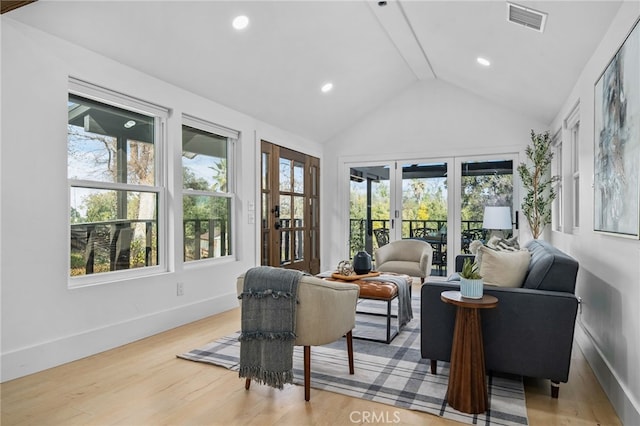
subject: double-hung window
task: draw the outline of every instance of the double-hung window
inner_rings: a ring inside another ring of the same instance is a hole
[[[161,164],[163,127],[167,116],[166,109],[72,79],[68,101],[67,151],[70,212],[70,286],[114,280],[117,276],[133,276],[163,271],[166,247],[163,229],[164,217],[164,182]]]
[[[235,142],[238,138],[238,132],[184,114],[182,130],[183,213],[184,251],[183,256],[185,263],[202,259],[221,258],[233,256],[233,228],[234,178],[233,155]]]
[[[572,190],[573,198],[572,196],[573,204],[573,228],[576,229],[580,227],[580,204],[579,200],[580,192],[580,179],[579,156],[579,122],[578,120],[571,129],[572,151]]]
[[[567,131],[571,147],[571,207],[572,212],[571,214],[573,232],[577,231],[580,225],[580,169],[579,165],[580,129],[580,114],[579,103],[577,103],[565,120],[564,124]]]
[[[561,131],[558,131],[554,136],[552,142],[552,150],[553,154],[552,161],[552,175],[557,176],[558,180],[554,184],[554,188],[556,193],[556,197],[553,202],[552,211],[552,224],[554,230],[562,232],[563,230],[563,180],[563,167],[562,140]]]

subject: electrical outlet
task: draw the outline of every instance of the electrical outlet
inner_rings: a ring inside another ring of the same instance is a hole
[[[178,282],[177,285],[177,296],[183,296],[184,294],[184,285],[182,282]]]

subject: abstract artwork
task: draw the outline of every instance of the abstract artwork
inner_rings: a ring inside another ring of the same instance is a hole
[[[637,21],[635,26],[595,84],[594,111],[594,230],[627,237],[638,238],[640,234],[640,181],[638,177],[640,173],[640,26]]]

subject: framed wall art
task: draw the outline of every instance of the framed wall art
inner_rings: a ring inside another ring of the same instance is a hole
[[[595,84],[594,101],[594,231],[633,238],[640,237],[640,50],[640,25],[637,20],[631,31]]]

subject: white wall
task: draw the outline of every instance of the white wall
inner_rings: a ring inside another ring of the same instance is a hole
[[[597,234],[592,231],[593,217],[593,89],[595,82],[640,15],[640,3],[625,1],[602,42],[586,66],[560,113],[550,126],[494,105],[487,101],[441,81],[428,81],[416,83],[331,140],[326,147],[323,168],[323,186],[336,189],[332,198],[324,197],[322,205],[323,233],[322,257],[323,269],[329,269],[347,256],[348,189],[345,164],[349,162],[431,158],[505,152],[519,149],[523,160],[522,150],[529,142],[529,130],[556,132],[579,99],[580,101],[581,227],[576,234],[546,231],[544,236],[581,262],[576,292],[584,300],[576,329],[576,339],[624,424],[640,424],[640,308],[640,241]],[[568,139],[565,135],[564,169],[569,170]],[[571,205],[565,202],[565,210]]]
[[[2,382],[102,351],[237,306],[235,295],[235,277],[258,261],[257,224],[248,225],[246,205],[251,200],[258,204],[259,154],[257,137],[321,157],[321,146],[168,84],[79,47],[67,43],[2,16],[2,49],[1,240],[2,330]],[[66,135],[68,80],[69,75],[153,103],[172,109],[167,125],[171,161],[179,167],[181,148],[181,114],[185,113],[240,131],[238,158],[236,261],[206,262],[184,266],[181,260],[180,174],[169,177],[169,198],[173,207],[169,213],[170,238],[178,236],[170,254],[172,270],[160,275],[83,288],[69,289],[67,284],[68,266],[68,190],[66,176]],[[176,282],[184,282],[185,296],[176,296]]]
[[[560,129],[564,119],[571,111],[576,102],[580,101],[580,147],[579,152],[580,174],[580,228],[575,234],[569,233],[551,232],[551,239],[553,243],[573,256],[580,262],[580,267],[576,292],[583,300],[576,331],[576,338],[623,423],[630,425],[640,425],[640,241],[593,233],[594,213],[593,175],[594,168],[594,85],[640,15],[640,2],[624,2],[601,43],[587,63],[563,108],[552,124],[553,131]],[[563,155],[565,171],[570,167],[568,155]],[[563,151],[567,152],[569,139],[565,132]],[[567,209],[571,204],[565,203]]]
[[[329,269],[348,256],[348,170],[344,164],[349,162],[418,159],[487,154],[515,153],[520,154],[520,161],[524,161],[523,150],[529,142],[531,129],[540,132],[547,130],[546,125],[516,112],[507,110],[471,93],[439,80],[433,80],[416,83],[328,142],[323,165],[323,185],[327,188],[336,188],[335,196],[322,200],[323,237],[322,244],[322,257],[323,269]]]

